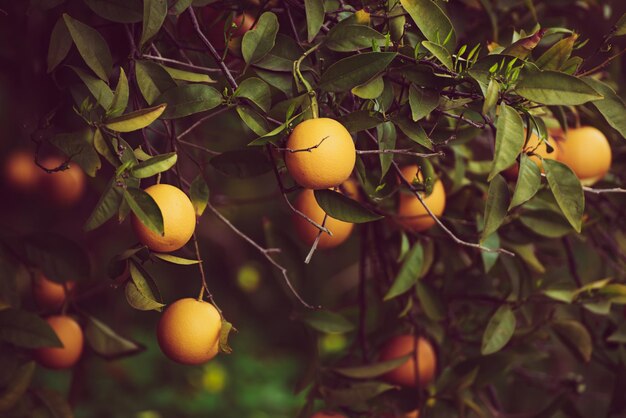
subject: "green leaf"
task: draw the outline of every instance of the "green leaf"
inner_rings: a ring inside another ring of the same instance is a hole
[[[514,252],[517,255],[534,271],[541,274],[545,273],[546,269],[541,262],[537,257],[535,253],[535,246],[532,244],[528,244],[522,245],[512,244],[507,242],[507,248]]]
[[[143,25],[140,46],[144,46],[148,41],[158,33],[164,21],[167,14],[167,0],[143,0]]]
[[[156,257],[162,260],[172,264],[179,265],[195,265],[201,263],[201,261],[197,260],[188,259],[180,257],[175,256],[167,253],[151,253]]]
[[[550,188],[558,204],[566,218],[575,230],[580,233],[582,226],[582,218],[584,214],[585,201],[583,189],[580,181],[571,169],[565,164],[549,159],[543,159],[543,165]]]
[[[167,107],[165,111],[162,115],[162,119],[175,119],[201,112],[213,109],[222,103],[222,95],[213,87],[201,84],[189,84],[173,88],[168,90],[156,99],[154,103],[166,103]]]
[[[403,116],[399,115],[399,116],[393,119],[393,121],[400,130],[405,135],[412,141],[430,150],[433,150],[433,144],[432,142],[420,124],[411,120],[411,118],[407,116]]]
[[[521,156],[518,177],[513,197],[509,206],[509,210],[526,202],[532,198],[536,194],[540,187],[541,183],[541,173],[539,168],[536,163],[529,158],[526,154],[522,153]]]
[[[441,300],[441,298],[437,290],[424,281],[418,280],[415,285],[416,289],[416,293],[421,307],[428,318],[434,321],[440,321],[446,318],[446,311]]]
[[[132,307],[139,310],[159,310],[166,305],[160,302],[160,297],[157,287],[153,280],[135,261],[131,260],[129,264],[130,269],[131,281],[128,282],[125,289],[127,300]]]
[[[136,23],[142,21],[142,4],[141,0],[84,0],[90,9],[100,16],[108,20],[120,23]]]
[[[47,72],[50,73],[63,61],[71,49],[72,43],[72,38],[62,18],[59,18],[56,23],[51,33],[47,59]]]
[[[341,116],[338,120],[350,133],[354,133],[374,128],[384,121],[383,115],[377,112],[366,110],[358,110]]]
[[[84,129],[77,132],[56,135],[49,141],[55,146],[68,156],[71,156],[72,160],[81,166],[82,168],[89,176],[94,177],[101,166],[101,162],[93,144],[94,132],[90,129]]]
[[[228,176],[242,178],[256,177],[271,171],[272,167],[264,152],[256,149],[244,149],[225,152],[210,159],[210,163],[216,170]]]
[[[71,407],[65,397],[58,392],[50,389],[36,388],[38,389],[31,389],[31,393],[42,403],[51,415],[51,417],[58,418],[75,418]]]
[[[269,112],[271,105],[271,92],[267,83],[260,79],[255,77],[251,77],[246,79],[240,83],[234,94],[234,96],[248,99],[265,112]]]
[[[419,279],[424,259],[424,251],[420,242],[416,242],[413,246],[404,259],[401,267],[392,285],[385,296],[383,300],[387,301],[400,295],[412,288]]]
[[[444,47],[434,42],[427,41],[423,41],[422,44],[425,48],[447,68],[453,70],[454,66],[450,52]]]
[[[8,385],[0,394],[0,413],[10,411],[23,397],[29,387],[36,369],[36,362],[30,361],[20,365],[12,375]]]
[[[176,164],[177,160],[177,154],[174,152],[159,155],[152,157],[145,161],[140,162],[131,169],[131,174],[137,178],[147,178],[168,170]]]
[[[139,61],[135,61],[136,75],[136,80],[140,90],[144,98],[149,105],[154,104],[157,99],[166,91],[175,87],[176,87],[176,84],[168,72],[161,66],[149,61]]]
[[[365,402],[377,397],[383,393],[398,388],[396,386],[385,383],[373,381],[368,382],[354,383],[346,388],[336,389],[324,388],[324,396],[327,402],[332,405],[347,406],[363,404]]]
[[[9,308],[0,310],[0,340],[13,344],[19,347],[27,348],[31,349],[45,347],[61,347],[63,346],[56,334],[46,321],[37,315],[27,311]]]
[[[335,92],[348,91],[352,88],[361,85],[370,80],[386,69],[389,64],[393,61],[397,54],[390,52],[368,52],[370,53],[357,54],[340,60],[331,65],[322,75],[319,87],[326,91]]]
[[[587,329],[579,322],[574,320],[565,319],[555,321],[552,325],[552,327],[563,344],[571,350],[576,355],[584,361],[588,363],[591,359],[593,349],[593,345],[591,337]]]
[[[439,5],[431,0],[401,0],[402,6],[409,14],[419,29],[428,41],[438,44],[442,44],[452,53],[456,45],[456,34],[451,22]],[[450,34],[449,40],[444,44]]]
[[[130,113],[107,120],[104,125],[112,131],[121,132],[130,132],[142,129],[150,125],[166,111],[167,104],[162,104],[149,108],[141,109]]]
[[[271,51],[275,44],[279,26],[277,16],[271,12],[264,12],[259,18],[255,27],[244,34],[242,41],[242,54],[246,64],[250,65],[259,61]]]
[[[104,81],[108,83],[108,77],[112,70],[112,58],[106,40],[102,37],[98,31],[64,13],[63,18],[70,34],[80,54],[83,58],[86,64],[93,70],[96,75]]]
[[[105,82],[97,78],[92,76],[78,67],[68,66],[76,73],[86,86],[92,95],[104,110],[111,108],[114,98],[114,94]]]
[[[123,114],[126,109],[128,104],[129,94],[129,86],[127,78],[125,73],[122,67],[120,67],[120,73],[118,83],[114,93],[111,105],[107,112],[107,117],[115,117]]]
[[[191,7],[194,2],[193,0],[176,0],[173,6],[171,6],[170,10],[170,14],[173,14],[177,16],[181,14],[190,7]],[[204,6],[204,4],[201,5]]]
[[[160,64],[160,68],[161,67],[170,75],[172,79],[177,80],[185,81],[193,83],[216,83],[209,75],[205,74],[197,73],[176,68],[170,67]]]
[[[132,211],[144,225],[154,232],[163,235],[163,218],[160,209],[152,197],[144,191],[138,188],[128,187],[124,192],[124,199],[127,203]]]
[[[307,311],[302,313],[300,317],[302,321],[306,323],[314,329],[321,332],[334,334],[335,333],[344,333],[352,331],[354,329],[354,325],[344,317],[336,313],[326,310],[315,310],[313,311]]]
[[[397,368],[405,363],[409,359],[410,355],[403,356],[386,361],[360,366],[352,367],[344,367],[331,369],[335,372],[346,377],[354,379],[372,379],[383,375]]]
[[[494,79],[492,78],[489,82],[485,96],[485,99],[483,104],[482,113],[486,115],[493,109],[495,108],[499,99],[500,87],[499,83]]]
[[[488,323],[482,338],[481,352],[483,355],[487,355],[495,353],[501,350],[509,341],[512,337],[514,333],[516,325],[516,319],[514,314],[509,306],[505,304],[498,309],[491,318]]]
[[[396,129],[392,122],[386,121],[377,127],[378,143],[380,151],[394,149],[396,145],[397,135]],[[394,155],[391,153],[381,153],[379,156],[381,167],[381,180],[387,174],[393,160]]]
[[[324,22],[325,15],[324,4],[324,0],[304,0],[306,20],[307,24],[307,39],[310,44],[319,32]]]
[[[100,129],[96,128],[94,131],[93,140],[93,145],[96,151],[108,161],[113,167],[117,167],[120,165],[120,161],[113,149],[113,145],[109,137],[104,134]]]
[[[354,223],[362,223],[371,222],[383,218],[383,216],[373,213],[358,202],[345,196],[341,193],[330,190],[314,190],[315,198],[320,207],[331,217],[342,221]]]
[[[259,67],[267,70],[279,72],[287,72],[291,73],[293,69],[293,62],[297,60],[302,54],[302,50],[298,45],[295,40],[288,36],[278,33],[276,38],[274,47],[261,59],[255,63],[255,67]],[[309,58],[305,58],[301,66],[301,71],[307,71],[311,70]]]
[[[481,256],[483,263],[485,273],[488,273],[493,267],[496,263],[501,253],[494,252],[481,251]],[[500,236],[496,233],[494,233],[481,240],[480,244],[487,248],[494,250],[500,248]]]
[[[190,186],[189,193],[191,201],[197,216],[201,216],[204,212],[207,206],[209,199],[209,189],[201,173],[192,181]]]
[[[371,48],[374,42],[383,45],[386,39],[384,35],[368,26],[353,24],[340,24],[333,26],[324,39],[324,44],[328,49],[339,52],[351,52],[363,49]]]
[[[592,88],[605,97],[601,100],[593,101],[592,103],[602,115],[610,126],[617,130],[623,138],[626,138],[626,106],[624,102],[609,85],[589,77],[584,77],[583,81],[592,87]]]
[[[566,219],[561,215],[552,211],[540,210],[538,211],[534,211],[524,212],[519,219],[522,224],[537,234],[543,236],[550,238],[559,238],[564,236],[573,232],[573,229]]]
[[[363,99],[375,99],[381,96],[384,90],[384,81],[382,76],[378,76],[361,85],[355,87],[350,90],[354,95]]]
[[[620,18],[613,27],[610,33],[613,37],[621,36],[626,35],[626,13],[620,17]]]
[[[104,323],[91,316],[87,316],[87,323],[84,329],[85,338],[91,348],[99,355],[108,360],[119,359],[119,358],[136,354],[145,350],[144,346],[121,336]]]
[[[97,228],[113,217],[118,210],[123,198],[123,193],[121,187],[117,185],[117,180],[114,176],[109,182],[105,190],[85,224],[83,230],[86,232],[93,230]]]
[[[506,180],[500,175],[496,175],[491,181],[489,185],[484,217],[484,228],[481,235],[482,239],[485,239],[498,230],[505,218],[510,200],[510,194]]]
[[[573,34],[570,36],[562,39],[556,43],[540,56],[534,63],[542,70],[560,70],[565,64],[570,57],[575,43],[578,38],[578,34]]]
[[[501,105],[496,127],[495,153],[493,162],[488,179],[490,181],[499,173],[514,164],[523,147],[525,139],[523,122],[521,117],[515,109],[508,106],[503,102]]]
[[[419,87],[412,84],[409,90],[409,102],[411,110],[412,120],[417,121],[429,115],[437,106],[439,102],[439,95],[436,91]]]
[[[604,98],[591,87],[583,81],[573,76],[558,72],[552,71],[544,71],[538,72],[534,72],[526,72],[517,84],[515,91],[521,96],[531,101],[542,104],[549,105],[580,105],[592,101]]]
[[[19,256],[22,261],[28,265],[41,269],[44,274],[48,279],[61,283],[70,280],[82,280],[90,277],[90,268],[89,257],[85,250],[75,242],[58,234],[52,233],[36,233],[21,239],[14,239],[8,244]]]

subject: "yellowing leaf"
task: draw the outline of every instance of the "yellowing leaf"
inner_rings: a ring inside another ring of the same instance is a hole
[[[143,109],[133,112],[108,120],[105,124],[106,127],[114,131],[121,132],[130,132],[144,128],[152,123],[163,113],[167,106],[165,103],[154,107]]]

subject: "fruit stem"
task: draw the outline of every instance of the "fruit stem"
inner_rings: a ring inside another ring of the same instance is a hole
[[[301,55],[298,60],[294,61],[293,68],[293,74],[295,79],[298,86],[301,84],[306,90],[308,94],[310,103],[311,113],[311,118],[315,119],[319,117],[319,107],[316,95],[316,93],[310,84],[305,78],[301,72],[300,67],[304,59],[319,48],[321,45],[321,43],[315,45]]]

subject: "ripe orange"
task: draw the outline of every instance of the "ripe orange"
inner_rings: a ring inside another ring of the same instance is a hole
[[[37,190],[44,173],[34,162],[34,155],[24,150],[16,150],[9,154],[4,161],[4,165],[3,176],[5,184],[13,189],[22,193],[31,193]]]
[[[38,307],[45,310],[57,310],[62,306],[66,299],[66,287],[68,291],[71,291],[75,285],[75,282],[71,281],[67,281],[64,288],[63,283],[58,283],[48,279],[42,274],[34,280],[32,288],[33,297]]]
[[[434,219],[429,215],[424,206],[413,193],[409,193],[401,192],[398,208],[398,223],[406,229],[416,232],[422,232],[432,227],[435,223]],[[434,184],[431,194],[424,198],[424,202],[433,213],[438,217],[442,215],[445,209],[446,199],[445,189],[441,180],[437,180]],[[417,176],[421,181],[421,171],[418,175],[418,165],[413,165],[402,168],[402,176],[410,182]]]
[[[390,383],[408,387],[423,387],[429,384],[433,380],[436,370],[436,354],[432,346],[429,341],[422,337],[416,337],[412,335],[399,335],[386,342],[381,351],[380,361],[385,361],[399,358],[414,353],[407,361],[400,366],[384,375],[384,379]],[[415,351],[415,344],[417,344],[417,348]]]
[[[318,245],[318,249],[326,249],[333,248],[341,244],[349,238],[354,226],[352,223],[341,221],[328,216],[324,225],[332,232],[332,236],[324,232],[321,236]],[[294,203],[294,207],[316,222],[321,225],[326,214],[316,201],[313,190],[305,189],[298,195]],[[319,233],[319,229],[296,213],[292,213],[292,221],[298,236],[306,245],[312,245]]]
[[[337,186],[344,182],[350,175],[354,167],[356,159],[355,145],[350,134],[342,124],[332,119],[326,118],[319,118],[304,121],[297,125],[289,137],[286,145],[289,150],[297,150],[297,152],[285,152],[285,161],[288,171],[297,183],[306,189],[324,189]]]
[[[35,358],[43,366],[54,369],[62,369],[69,368],[75,365],[79,359],[82,353],[84,339],[82,330],[78,323],[71,317],[62,315],[48,317],[46,320],[55,332],[64,346],[60,348],[42,348],[35,350]]]
[[[611,167],[612,159],[612,152],[608,141],[605,135],[599,130],[590,126],[571,129],[568,131],[564,140],[556,143],[559,149],[558,161],[559,161],[569,166],[579,178],[583,184],[588,186],[595,183],[604,177]]]
[[[46,199],[55,206],[65,208],[73,205],[78,202],[83,195],[86,181],[84,171],[75,163],[70,161],[68,169],[51,173],[44,173],[42,180],[42,191]],[[67,159],[56,156],[51,156],[41,160],[41,165],[49,169],[53,169],[58,167]]]
[[[337,412],[325,411],[320,411],[309,417],[312,418],[347,418],[346,416],[342,414]]]
[[[386,414],[382,417],[380,418],[419,418],[419,410],[415,409],[417,410],[409,411],[411,412],[402,413],[399,415],[390,414]]]
[[[146,227],[134,214],[131,217],[131,224],[140,242],[145,245],[151,250],[158,252],[170,252],[181,248],[187,243],[194,233],[196,224],[196,216],[195,211],[191,202],[187,195],[181,190],[174,186],[166,184],[156,184],[144,190],[153,198],[160,209],[163,217],[164,229],[164,235],[162,236]]]
[[[159,321],[157,329],[157,337],[159,345],[164,354],[172,360],[182,364],[195,365],[207,362],[217,354],[221,327],[221,316],[215,307],[210,303],[190,298],[185,298],[177,301],[168,306]]]

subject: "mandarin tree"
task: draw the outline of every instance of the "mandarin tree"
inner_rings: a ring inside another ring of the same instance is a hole
[[[0,417],[343,417],[626,417],[626,220],[626,135],[625,72],[626,4],[619,0],[33,0],[0,4],[0,120],[2,143],[0,234]]]

